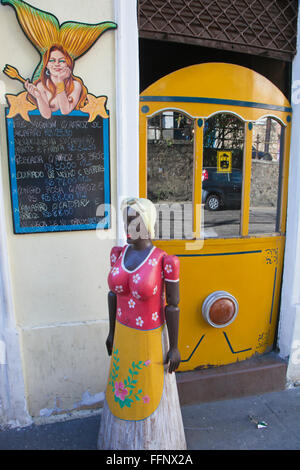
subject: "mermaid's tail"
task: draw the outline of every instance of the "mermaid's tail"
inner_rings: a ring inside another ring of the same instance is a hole
[[[38,50],[43,55],[49,47],[57,42],[59,38],[59,23],[56,17],[53,15],[33,7],[21,0],[1,0],[1,4],[8,4],[14,8],[21,27],[27,37]]]
[[[88,24],[72,22],[66,22],[61,25],[59,33],[60,43],[65,49],[73,59],[77,59],[90,49],[100,36],[106,31],[110,29],[114,29],[118,26],[112,22],[104,22],[96,24]]]

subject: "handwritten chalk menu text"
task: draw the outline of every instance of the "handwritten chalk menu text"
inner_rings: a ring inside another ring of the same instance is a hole
[[[88,115],[79,111],[73,111],[69,116],[64,116],[59,112],[53,113],[52,118],[48,120],[43,118],[38,111],[31,111],[29,123],[18,115],[13,118],[7,118],[7,127],[14,228],[15,233],[25,233],[92,229],[99,228],[109,228],[110,224],[109,206],[110,202],[110,191],[109,182],[110,176],[109,163],[109,119],[104,119],[99,116],[92,122],[88,122]],[[99,214],[98,206],[107,204],[108,210]]]

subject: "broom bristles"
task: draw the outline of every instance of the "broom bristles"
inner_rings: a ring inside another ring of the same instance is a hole
[[[3,70],[3,73],[10,77],[10,78],[18,80],[22,82],[23,83],[25,83],[26,80],[22,77],[20,75],[17,69],[7,64]]]

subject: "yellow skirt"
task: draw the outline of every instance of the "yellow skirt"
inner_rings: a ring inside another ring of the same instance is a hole
[[[164,374],[162,340],[162,332],[163,326],[153,330],[143,331],[127,327],[116,321],[114,344],[109,373],[109,377],[106,392],[106,399],[111,412],[115,416],[120,419],[134,421],[143,420],[152,414],[158,406],[162,397],[164,381]]]

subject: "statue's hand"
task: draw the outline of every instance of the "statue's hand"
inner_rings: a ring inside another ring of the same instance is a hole
[[[170,363],[169,364],[169,373],[171,373],[175,371],[179,366],[181,359],[180,353],[178,349],[177,348],[173,348],[168,351],[166,359],[166,364]]]

